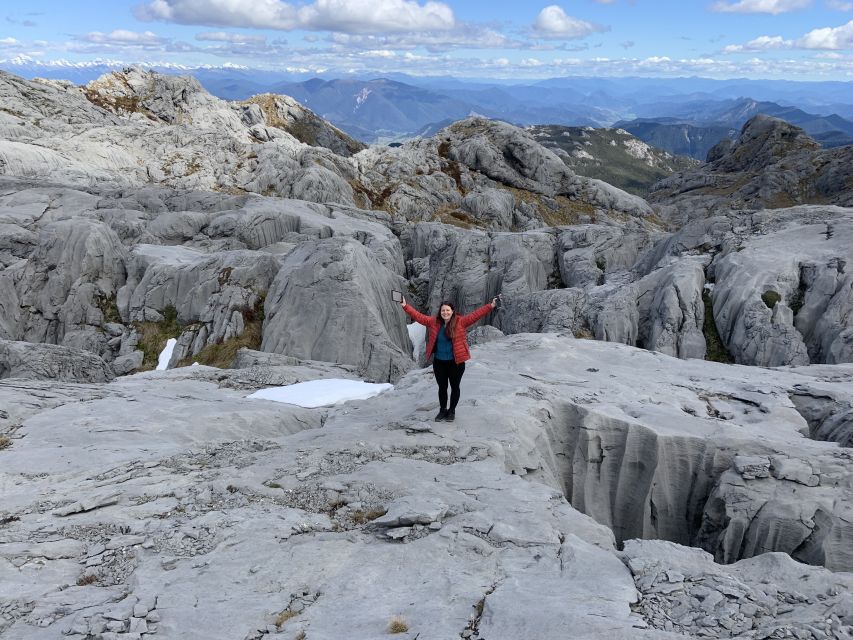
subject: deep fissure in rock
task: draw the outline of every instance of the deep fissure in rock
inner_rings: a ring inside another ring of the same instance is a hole
[[[839,530],[844,527],[837,517],[817,505],[811,523],[803,523],[797,514],[787,511],[786,503],[770,498],[761,503],[761,495],[741,494],[745,479],[766,478],[780,491],[797,491],[798,485],[813,486],[808,478],[796,478],[786,466],[791,461],[758,443],[717,444],[709,438],[678,435],[662,435],[642,425],[587,411],[583,406],[568,404],[559,407],[544,427],[548,436],[537,440],[544,466],[527,476],[559,487],[570,504],[612,530],[619,548],[628,539],[661,539],[700,548],[712,554],[717,562],[730,563],[769,551],[784,551],[800,562],[836,568],[846,565],[845,552],[838,545]],[[754,501],[755,513],[739,502],[750,499]]]

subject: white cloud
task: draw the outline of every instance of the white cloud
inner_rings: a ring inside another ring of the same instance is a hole
[[[0,45],[12,45],[19,44],[19,41],[12,37],[8,37],[0,39]]]
[[[250,43],[255,44],[261,44],[266,42],[266,37],[262,36],[230,33],[221,31],[217,32],[205,32],[196,34],[195,39],[199,41],[228,42],[238,44]]]
[[[389,49],[411,49],[423,47],[432,52],[439,52],[451,49],[520,49],[526,46],[524,42],[512,39],[494,30],[477,26],[461,25],[458,29],[448,31],[380,35],[374,35],[335,33],[330,36],[329,40],[340,48],[356,50]]]
[[[853,10],[853,2],[849,2],[840,0],[828,0],[826,4],[829,8],[841,11],[849,11]]]
[[[798,48],[809,49],[839,50],[848,49],[853,49],[853,19],[844,25],[833,28],[828,27],[812,30],[796,42]]]
[[[723,52],[728,53],[734,53],[746,51],[756,51],[780,49],[788,49],[793,47],[793,41],[784,39],[780,36],[761,36],[743,45],[729,45],[723,48]]]
[[[422,5],[413,0],[316,0],[311,4],[297,6],[278,0],[255,0],[249,3],[242,0],[153,0],[134,9],[136,18],[189,24],[288,30],[297,29],[354,33],[373,33],[452,29],[456,23],[452,9],[442,2],[429,1]]]
[[[607,31],[608,27],[598,25],[567,15],[559,5],[550,5],[540,11],[533,26],[533,30],[539,37],[546,38],[564,39],[581,38],[596,32]]]
[[[775,15],[807,7],[811,4],[811,0],[742,0],[732,3],[721,0],[710,6],[713,11],[739,13],[767,13]]]
[[[117,28],[109,33],[96,32],[91,32],[80,37],[79,40],[97,44],[154,46],[163,44],[167,41],[150,31],[139,33]]]
[[[384,58],[394,58],[397,54],[393,51],[389,50],[370,50],[361,52],[358,54],[365,57]]]
[[[830,27],[814,29],[797,40],[785,39],[780,36],[761,36],[743,45],[728,45],[723,49],[723,53],[736,53],[748,51],[761,51],[785,49],[824,50],[838,50],[853,49],[853,19],[846,24],[835,28]]]

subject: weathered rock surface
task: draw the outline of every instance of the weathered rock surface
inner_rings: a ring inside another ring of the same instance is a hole
[[[99,386],[16,381],[0,382],[1,430],[11,434],[11,445],[0,452],[4,501],[0,515],[0,633],[24,640],[143,633],[152,637],[300,635],[315,638],[386,638],[389,621],[398,614],[420,638],[544,638],[581,630],[580,637],[673,638],[692,634],[758,638],[774,632],[843,639],[853,628],[848,592],[853,583],[848,506],[851,468],[847,449],[803,436],[805,422],[787,396],[802,385],[819,387],[849,402],[853,371],[848,364],[787,370],[755,369],[679,360],[628,346],[525,333],[474,348],[455,424],[432,423],[434,384],[429,370],[410,372],[392,392],[336,408],[311,410],[243,397],[252,389],[246,371],[200,367],[139,374]],[[765,550],[785,551],[829,570],[767,553],[727,566],[716,565],[708,554],[672,543],[630,541],[637,535],[690,543],[700,531],[708,550],[731,561]],[[733,512],[712,532],[708,518],[722,507]],[[781,531],[812,527],[800,546]],[[732,473],[740,477],[738,496],[725,494]],[[737,545],[736,533],[756,545]]]
[[[11,341],[0,339],[0,378],[20,378],[30,380],[54,380],[70,382],[82,382],[99,383],[108,382],[116,376],[113,370],[104,360],[88,351],[55,345]]]
[[[745,123],[738,138],[733,144],[713,149],[707,163],[691,170],[674,174],[653,186],[649,198],[666,219],[680,226],[689,220],[713,214],[719,209],[770,209],[790,207],[800,204],[834,204],[847,207],[853,206],[853,191],[850,186],[853,173],[853,145],[824,150],[800,128],[771,116],[757,115]]]
[[[502,123],[473,118],[451,126],[434,139],[411,142],[397,149],[375,147],[361,152],[362,146],[286,96],[258,95],[243,103],[230,103],[211,96],[193,78],[169,76],[130,68],[103,76],[82,88],[53,83],[30,83],[5,73],[0,78],[6,109],[2,117],[10,136],[0,149],[0,170],[5,174],[89,186],[138,186],[153,183],[174,188],[246,192],[377,209],[383,208],[411,220],[442,219],[496,229],[536,227],[586,218],[645,227],[651,210],[646,201],[601,182],[576,176],[553,154],[520,129]],[[533,197],[526,199],[517,189],[529,190]]]
[[[414,364],[409,356],[412,350],[400,310],[387,302],[388,291],[401,288],[401,278],[384,266],[358,241],[333,239],[304,243],[287,256],[270,288],[265,305],[265,317],[262,350],[303,358],[354,365],[370,381],[395,381]]]

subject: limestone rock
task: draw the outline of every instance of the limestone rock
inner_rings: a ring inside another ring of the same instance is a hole
[[[111,367],[98,356],[87,351],[49,344],[36,344],[28,342],[17,342],[0,339],[0,378],[19,378],[33,380],[56,380],[70,382],[108,382],[116,376]]]
[[[270,288],[266,300],[262,350],[308,359],[356,365],[370,381],[395,380],[412,366],[411,349],[402,313],[387,301],[390,289],[400,289],[399,277],[387,269],[361,244],[353,240],[329,238],[311,243],[303,243],[287,256]]]

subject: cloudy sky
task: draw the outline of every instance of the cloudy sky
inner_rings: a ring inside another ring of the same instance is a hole
[[[567,0],[556,4],[498,0],[302,0],[30,0],[4,4],[0,11],[0,61],[27,60],[48,64],[83,64],[96,60],[129,63],[226,66],[346,74],[403,72],[418,75],[445,75],[493,78],[539,78],[570,75],[641,75],[853,80],[853,0]]]

